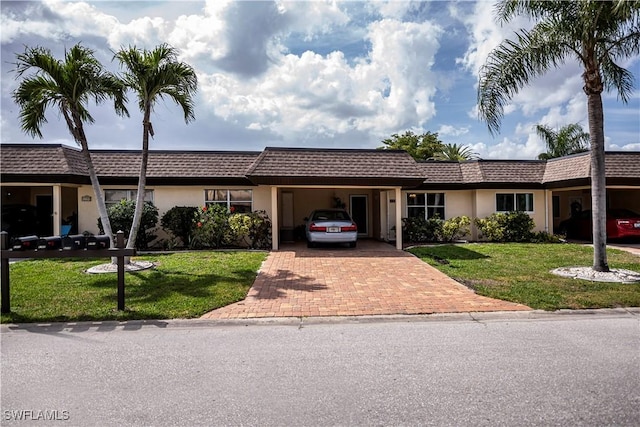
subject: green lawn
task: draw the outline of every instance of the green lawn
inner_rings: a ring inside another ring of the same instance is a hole
[[[115,273],[99,274],[88,274],[84,272],[90,267],[108,262],[108,259],[59,259],[22,261],[10,265],[11,287],[11,313],[1,317],[2,323],[15,322],[42,322],[61,321],[195,318],[213,309],[244,299],[267,253],[250,251],[199,251],[138,256],[133,259],[155,262],[156,268],[143,271],[126,273],[125,278],[126,311],[117,312],[117,278]]]
[[[626,307],[640,307],[640,283],[628,284],[594,282],[560,277],[550,273],[553,268],[575,266],[592,266],[593,248],[574,244],[519,244],[473,243],[471,244],[448,245],[414,248],[409,251],[423,260],[458,281],[476,290],[477,294],[520,303],[536,309],[553,310],[566,308],[573,309]],[[612,249],[608,251],[609,267],[631,270],[640,272],[640,258],[630,253]]]

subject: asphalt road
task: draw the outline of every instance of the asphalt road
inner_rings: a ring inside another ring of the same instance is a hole
[[[195,321],[55,324],[45,327],[22,325],[2,325],[1,397],[2,425],[152,426],[187,425],[321,426],[326,425],[442,425],[461,426],[506,425],[640,425],[640,311],[615,310],[606,312],[556,315],[523,313],[418,317],[261,321],[247,324]]]

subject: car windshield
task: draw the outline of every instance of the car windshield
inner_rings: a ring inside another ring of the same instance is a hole
[[[608,215],[614,218],[640,218],[640,214],[637,213],[627,209],[613,209],[608,212]]]
[[[316,221],[339,220],[349,220],[348,214],[344,211],[332,211],[329,210],[325,211],[316,211],[313,215],[312,220]]]

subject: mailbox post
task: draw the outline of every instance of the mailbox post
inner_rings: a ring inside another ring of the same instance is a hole
[[[63,248],[57,250],[47,249],[37,250],[38,244],[28,247],[33,249],[24,250],[24,246],[20,246],[22,250],[11,250],[9,247],[9,241],[7,232],[0,232],[1,253],[0,266],[1,291],[0,296],[2,300],[0,304],[0,313],[11,313],[10,298],[10,277],[9,258],[15,258],[19,259],[30,258],[36,259],[55,258],[87,258],[116,257],[117,261],[117,291],[118,295],[117,300],[117,307],[120,311],[125,309],[125,270],[124,261],[125,257],[135,255],[135,249],[126,249],[124,242],[124,231],[119,231],[116,235],[116,247],[104,249],[88,250],[84,244],[84,235],[81,243],[74,243],[71,247],[63,244]]]
[[[9,259],[2,256],[0,260],[0,278],[1,282],[0,287],[0,297],[2,298],[0,310],[1,313],[10,313],[10,290]],[[0,251],[3,255],[8,249],[9,241],[7,232],[0,232]]]

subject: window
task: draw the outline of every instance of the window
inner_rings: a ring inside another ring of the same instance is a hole
[[[437,216],[441,219],[445,219],[445,207],[444,209],[445,199],[445,193],[408,193],[407,195],[408,217],[415,217],[432,218]]]
[[[105,202],[107,209],[123,200],[128,200],[135,201],[137,197],[137,190],[123,190],[118,189],[114,190],[105,190],[104,193],[105,198]],[[153,202],[154,198],[154,190],[145,190],[145,201]]]
[[[509,212],[514,211],[533,212],[533,193],[496,193],[496,212]]]
[[[252,190],[248,189],[235,190],[219,189],[209,189],[205,191],[205,205],[219,204],[236,213],[248,213],[252,212]]]

